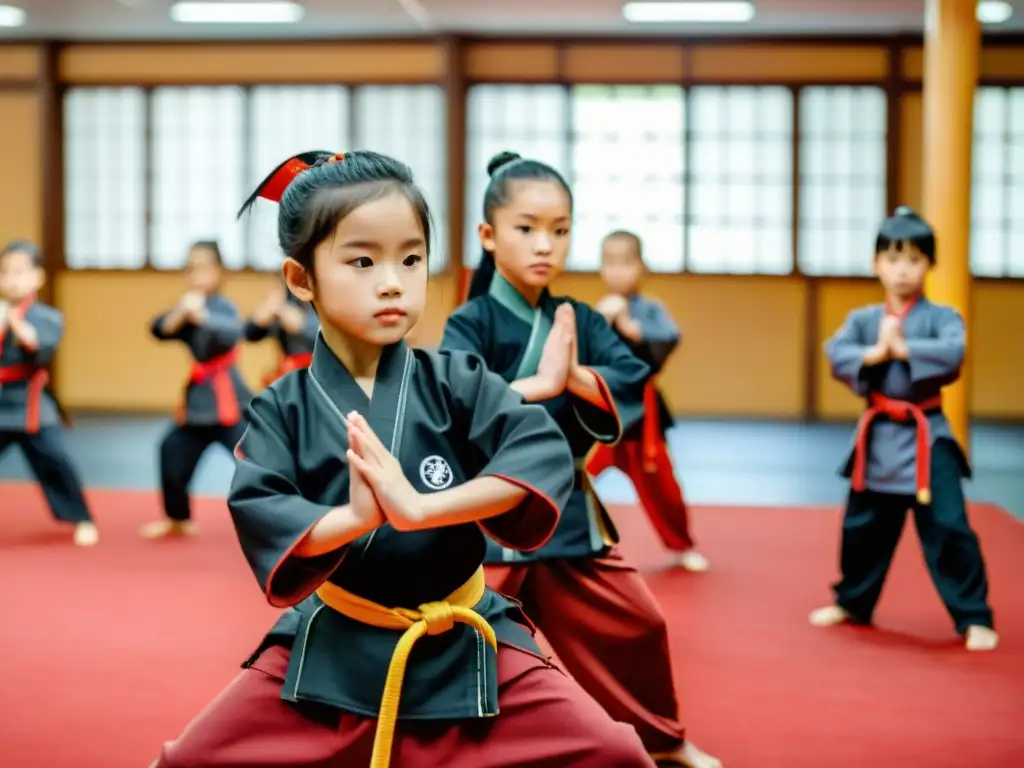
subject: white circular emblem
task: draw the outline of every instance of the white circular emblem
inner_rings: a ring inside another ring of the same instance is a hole
[[[452,484],[454,476],[450,466],[445,459],[437,455],[433,455],[424,459],[421,463],[419,469],[420,476],[425,485],[435,490],[443,490]]]

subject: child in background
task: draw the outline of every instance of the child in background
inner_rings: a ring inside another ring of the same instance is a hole
[[[190,248],[185,273],[188,290],[171,310],[154,319],[150,331],[158,341],[178,341],[186,346],[194,360],[175,425],[167,432],[160,445],[159,456],[160,477],[165,518],[145,524],[139,534],[148,539],[160,538],[168,535],[193,533],[188,487],[200,459],[210,446],[218,443],[231,453],[243,433],[242,410],[252,397],[237,366],[237,345],[241,337],[242,325],[236,306],[220,294],[223,277],[223,262],[217,242],[200,240]]]
[[[840,560],[841,578],[834,586],[835,602],[810,614],[814,626],[829,626],[847,622],[869,624],[908,514],[912,510],[927,565],[938,591],[969,651],[993,650],[998,642],[989,605],[986,570],[979,543],[968,521],[961,478],[970,477],[970,467],[942,412],[941,388],[959,379],[966,348],[965,320],[954,308],[931,303],[924,295],[925,277],[937,258],[933,228],[909,208],[902,207],[884,221],[876,238],[874,270],[885,292],[885,303],[855,309],[825,346],[833,376],[866,400],[867,409],[859,421],[852,448],[841,473],[852,481],[843,521]]]
[[[689,571],[702,572],[708,570],[709,562],[696,548],[690,532],[687,508],[666,441],[666,432],[674,422],[663,397],[651,378],[644,392],[644,419],[628,431],[616,446],[599,445],[586,466],[593,477],[613,466],[624,472],[634,484],[640,503],[666,548],[674,553],[677,565]],[[609,233],[602,241],[601,276],[609,293],[595,307],[636,355],[650,366],[655,376],[661,371],[668,357],[680,343],[682,336],[677,324],[660,301],[642,296],[638,291],[645,271],[640,237],[631,232],[619,230]]]
[[[43,286],[45,275],[41,255],[35,245],[26,241],[14,241],[0,251],[0,455],[11,445],[18,445],[42,490],[54,518],[59,522],[74,525],[74,542],[80,546],[92,546],[99,542],[99,533],[92,520],[83,495],[81,482],[64,446],[61,425],[63,415],[59,405],[48,388],[49,374],[48,368],[62,339],[64,325],[61,311],[37,301],[36,294]]]
[[[263,382],[265,387],[289,371],[309,367],[319,327],[319,321],[311,305],[298,299],[289,291],[283,281],[272,289],[244,326],[243,335],[246,341],[259,342],[271,335],[280,347],[281,357],[277,368],[267,376]]]

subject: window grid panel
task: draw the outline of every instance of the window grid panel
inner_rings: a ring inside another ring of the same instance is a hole
[[[481,250],[477,229],[483,216],[482,205],[488,181],[486,167],[491,157],[502,151],[514,151],[525,157],[548,163],[561,172],[566,172],[565,160],[569,152],[569,99],[567,90],[559,85],[514,85],[482,84],[472,86],[468,89],[466,108],[466,227],[463,253],[465,267],[473,269],[479,262]]]
[[[689,89],[689,151],[686,267],[693,272],[735,274],[788,274],[792,272],[792,202],[794,181],[792,171],[793,129],[793,94],[789,88],[772,86],[700,86]]]
[[[343,86],[254,86],[249,93],[248,116],[251,139],[251,155],[246,159],[245,188],[234,207],[238,208],[256,186],[281,162],[299,153],[316,150],[343,152],[350,148],[351,140],[349,135],[350,93]],[[278,204],[260,199],[241,223],[248,231],[248,253],[244,255],[247,265],[260,270],[278,270],[284,257],[278,239]],[[295,118],[314,115],[316,119]]]
[[[361,86],[355,93],[355,134],[353,147],[371,150],[394,157],[410,167],[418,186],[425,196],[431,211],[433,227],[431,235],[430,272],[434,274],[444,271],[449,264],[447,195],[448,187],[446,100],[442,87],[431,85],[394,86]]]
[[[594,271],[600,268],[600,241],[610,230],[625,229],[635,232],[644,242],[645,260],[649,269],[656,272],[680,272],[683,265],[685,192],[684,131],[685,113],[684,90],[677,86],[636,86],[580,85],[572,88],[571,176],[573,180],[574,206],[572,248],[567,265],[568,269]]]
[[[214,239],[219,242],[226,267],[238,269],[245,265],[246,255],[243,251],[243,228],[235,219],[238,208],[247,196],[245,142],[245,90],[237,87],[159,87],[152,90],[151,262],[157,269],[178,269],[184,265],[189,244],[198,239]]]
[[[800,91],[800,207],[798,265],[803,274],[846,276],[871,275],[874,234],[886,214],[886,195],[887,104],[884,90],[873,87],[807,87]]]
[[[69,269],[136,269],[145,265],[146,247],[145,172],[146,95],[143,89],[135,87],[111,88],[69,88],[64,99],[65,254]]]
[[[1024,210],[1024,88],[981,87],[977,90],[975,98],[972,170],[971,233],[971,270],[973,275],[987,277],[1024,277],[1024,254],[1020,249],[1024,227],[1019,211]]]

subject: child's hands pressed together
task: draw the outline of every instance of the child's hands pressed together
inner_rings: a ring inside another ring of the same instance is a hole
[[[617,319],[628,310],[628,304],[625,298],[617,294],[609,294],[599,301],[594,309],[603,316],[610,324],[614,324]]]
[[[399,462],[380,441],[364,417],[353,411],[346,419],[350,447],[347,454],[354,478],[357,473],[366,482],[386,520],[398,531],[418,530],[424,520],[422,498],[405,476]],[[355,505],[355,494],[358,489],[354,479],[351,490],[352,502]]]
[[[374,528],[383,525],[386,519],[380,506],[367,479],[357,465],[358,455],[350,448],[347,452],[350,470],[350,494],[349,503],[353,513],[357,519]]]
[[[553,325],[544,346],[536,375],[543,380],[550,390],[549,397],[555,397],[565,390],[572,366],[576,333],[575,318],[571,305],[563,304],[556,309]]]

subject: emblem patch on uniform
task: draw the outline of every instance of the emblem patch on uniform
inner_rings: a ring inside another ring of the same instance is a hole
[[[424,459],[421,463],[419,469],[420,476],[425,485],[434,490],[443,490],[452,484],[454,477],[451,467],[446,460],[436,454]]]

